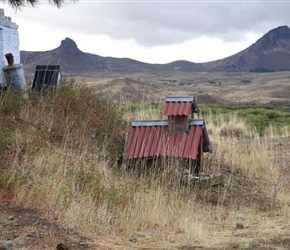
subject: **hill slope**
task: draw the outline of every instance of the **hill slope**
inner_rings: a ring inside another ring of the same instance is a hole
[[[127,58],[123,58],[103,57],[89,53],[85,53],[79,50],[75,42],[69,38],[64,39],[59,47],[50,51],[40,52],[35,52],[21,51],[21,61],[25,66],[25,72],[31,75],[34,72],[36,65],[60,64],[62,73],[67,76],[80,76],[93,77],[99,75],[98,73],[102,72],[104,73],[117,72],[126,74],[140,72],[144,73],[149,72],[155,72],[170,71],[174,69],[179,69],[191,71],[197,71],[200,66],[195,68],[196,64],[185,61],[176,62],[168,64],[152,64],[140,62],[139,61]]]
[[[236,54],[220,60],[204,63],[197,63],[189,62],[184,60],[176,61],[166,64],[153,64],[145,63],[127,58],[104,57],[80,51],[75,43],[72,39],[68,38],[62,41],[59,47],[50,51],[38,52],[21,51],[21,61],[25,66],[25,74],[31,77],[34,73],[36,65],[43,64],[60,64],[62,72],[65,76],[74,76],[95,77],[101,74],[108,76],[115,73],[124,74],[140,73],[185,72],[247,72],[251,71],[256,72],[268,72],[286,70],[290,70],[290,30],[288,26],[280,26],[270,31],[249,47],[242,51]]]
[[[288,26],[281,26],[272,30],[271,30],[256,42],[246,49],[238,53],[227,58],[203,64],[205,71],[220,72],[239,72],[243,71],[262,72],[266,72],[279,71],[290,70],[290,30]]]

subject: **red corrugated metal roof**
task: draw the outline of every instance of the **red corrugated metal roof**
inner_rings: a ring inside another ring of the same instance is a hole
[[[124,156],[124,159],[128,159],[159,156],[165,155],[170,156],[176,156],[195,159],[197,158],[199,144],[203,129],[203,125],[198,125],[190,126],[187,134],[184,133],[180,134],[168,134],[168,125],[158,125],[156,126],[132,126],[129,136],[127,145]]]
[[[188,116],[190,113],[192,105],[192,102],[165,102],[162,113],[162,115],[168,115],[166,116],[175,115],[184,115]]]
[[[168,115],[166,116],[177,115],[184,115],[188,116],[190,114],[191,110],[196,113],[198,112],[197,104],[196,104],[194,96],[167,96],[165,102],[162,113],[162,115]]]

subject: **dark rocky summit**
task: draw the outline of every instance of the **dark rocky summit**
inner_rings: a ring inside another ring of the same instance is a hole
[[[290,30],[288,26],[281,26],[272,30],[271,30],[259,39],[253,44],[251,46],[240,52],[227,58],[203,64],[206,72],[207,71],[234,72],[246,72],[250,71],[255,72],[268,72],[290,70]]]

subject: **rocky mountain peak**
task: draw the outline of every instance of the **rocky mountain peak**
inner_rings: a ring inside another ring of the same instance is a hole
[[[259,51],[267,51],[271,50],[272,51],[276,49],[283,49],[290,50],[290,30],[288,26],[280,26],[276,28],[271,30],[256,42],[257,47],[258,46]]]
[[[65,39],[61,41],[61,43],[60,48],[67,53],[73,53],[80,52],[80,51],[77,46],[77,45],[73,40],[69,38],[65,38]]]
[[[290,37],[290,29],[289,27],[285,25],[286,26],[280,26],[276,28],[271,30],[265,35],[263,36],[266,38],[277,39],[281,38],[279,39],[289,39]]]

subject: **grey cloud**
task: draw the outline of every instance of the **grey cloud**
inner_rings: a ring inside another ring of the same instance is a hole
[[[61,9],[51,8],[46,9],[40,8],[41,11],[31,10],[24,10],[21,14],[23,17],[33,19],[38,22],[43,22],[44,27],[49,26],[77,33],[100,35],[107,35],[114,39],[133,39],[140,45],[146,47],[167,45],[180,43],[192,39],[198,38],[202,36],[215,37],[228,41],[238,41],[243,39],[246,32],[253,33],[261,36],[268,31],[280,25],[288,25],[290,21],[288,11],[290,3],[275,1],[268,2],[264,1],[242,2],[225,1],[215,2],[159,2],[147,2],[143,1],[139,2],[93,2],[79,0],[79,3],[75,5],[70,4],[66,5]]]

